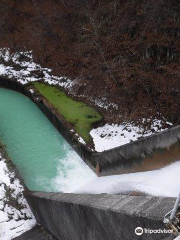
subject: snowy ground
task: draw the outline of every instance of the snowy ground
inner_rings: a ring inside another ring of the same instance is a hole
[[[37,224],[34,217],[22,193],[23,191],[23,187],[20,182],[15,176],[14,172],[9,170],[7,166],[7,160],[0,155],[0,240],[9,240],[14,238],[18,236],[27,231]]]
[[[161,169],[152,171],[135,173],[128,174],[116,175],[104,177],[96,177],[88,183],[81,187],[75,190],[76,193],[87,193],[98,194],[102,193],[117,194],[123,194],[128,193],[132,191],[135,191],[144,193],[155,196],[177,197],[180,190],[180,161],[172,164],[171,165]]]
[[[95,149],[97,152],[101,152],[106,150],[120,146],[136,140],[142,137],[151,136],[149,135],[163,131],[167,129],[162,127],[162,121],[157,119],[154,119],[151,124],[151,125],[150,129],[146,130],[144,130],[144,128],[136,126],[132,124],[129,124],[125,123],[120,125],[114,124],[110,125],[106,124],[102,127],[101,127],[91,130],[90,135],[92,136],[94,143]],[[172,124],[167,122],[166,122],[169,127],[173,125]],[[145,121],[146,120],[142,119],[141,122]]]
[[[51,69],[41,67],[41,65],[34,62],[32,54],[32,51],[13,53],[15,54],[11,54],[8,48],[0,48],[0,75],[15,79],[22,84],[26,84],[30,82],[39,81],[43,81],[51,85],[57,85],[64,88],[69,90],[70,91],[73,86],[73,85],[78,84],[78,79],[74,80],[73,81],[65,77],[54,76]],[[108,109],[109,107],[117,109],[118,107],[116,104],[107,102],[107,99],[103,98],[104,99],[95,99],[89,98],[89,100],[93,102],[96,105],[102,108]],[[87,97],[82,95],[80,96],[75,96],[78,97]],[[73,94],[72,91],[71,94]]]

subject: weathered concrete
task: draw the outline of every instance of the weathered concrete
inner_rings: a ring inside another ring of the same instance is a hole
[[[55,240],[57,239],[53,236],[40,226],[38,226],[34,227],[34,228],[30,230],[18,237],[14,238],[14,240]]]
[[[25,194],[33,212],[38,222],[51,232],[57,239],[70,240],[128,240],[132,239],[149,240],[167,239],[168,240],[173,239],[172,235],[167,233],[159,234],[149,234],[145,233],[139,237],[135,233],[135,228],[140,227],[150,229],[167,229],[163,223],[163,218],[166,213],[172,209],[175,199],[171,198],[162,198],[146,196],[138,196],[114,195],[102,194],[98,195],[86,194],[67,194],[53,193],[33,192],[29,192]]]
[[[167,165],[180,159],[180,126],[174,127],[168,130],[161,133],[155,134],[137,141],[132,142],[122,146],[100,153],[90,151],[87,147],[77,141],[77,140],[69,130],[70,126],[68,124],[63,118],[43,96],[30,93],[28,86],[22,85],[16,81],[7,79],[0,77],[0,86],[22,93],[31,99],[40,109],[48,118],[57,129],[67,141],[85,162],[94,172],[98,172],[99,176],[144,171],[156,169],[163,167]]]
[[[167,165],[180,159],[180,126],[176,126],[160,133],[155,134],[150,136],[133,142],[98,154],[98,161],[100,165],[100,176],[113,174],[134,172],[145,171],[162,168]]]

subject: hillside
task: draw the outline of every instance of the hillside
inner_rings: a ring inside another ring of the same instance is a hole
[[[68,77],[75,82],[69,93],[78,97],[89,104],[93,105],[92,99],[105,103],[107,107],[99,109],[108,123],[137,122],[142,118],[165,119],[171,122],[175,125],[179,123],[180,109],[178,102],[180,98],[180,68],[179,64],[180,60],[180,28],[179,24],[180,18],[180,3],[176,0],[169,1],[141,0],[134,1],[126,0],[89,1],[77,0],[64,1],[58,0],[45,1],[33,0],[18,1],[12,0],[8,1],[2,0],[0,4],[1,19],[0,24],[1,35],[0,42],[0,47],[8,47],[14,52],[32,50],[34,59],[44,67],[52,68],[55,75]]]

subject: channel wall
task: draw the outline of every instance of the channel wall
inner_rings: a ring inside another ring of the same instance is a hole
[[[69,194],[55,193],[33,192],[27,192],[25,195],[38,223],[42,225],[58,239],[61,240],[131,240],[129,239],[138,240],[157,240],[162,239],[170,240],[176,238],[170,233],[162,231],[168,230],[163,223],[163,219],[165,214],[172,209],[175,199],[171,198],[165,198],[146,196],[113,195],[105,194],[94,195],[90,194]],[[135,235],[135,228],[140,227],[144,230],[142,235]],[[149,230],[159,230],[159,233],[148,233]]]

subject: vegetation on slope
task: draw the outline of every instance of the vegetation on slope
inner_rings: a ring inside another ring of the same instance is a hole
[[[93,125],[102,119],[102,117],[94,108],[90,107],[85,104],[81,102],[76,101],[66,95],[63,91],[58,88],[54,86],[50,86],[43,83],[35,82],[34,85],[43,96],[54,106],[57,110],[73,127],[76,131],[87,143],[91,141],[91,137],[89,133],[93,127]]]
[[[18,1],[14,0],[8,1],[0,1],[1,17],[0,26],[1,32],[0,47],[9,47],[13,52],[28,50],[32,50],[36,61],[45,67],[52,68],[55,75],[68,77],[70,79],[75,79],[75,83],[71,92],[77,95],[86,96],[86,102],[92,99],[104,99],[108,102],[115,103],[119,108],[113,108],[103,109],[103,114],[108,122],[118,123],[136,121],[141,118],[158,118],[162,116],[175,124],[180,123],[180,106],[178,103],[180,99],[180,21],[180,0],[164,0],[160,1],[154,0],[94,0],[90,1],[84,0],[78,0],[60,1],[56,0],[48,1]]]

